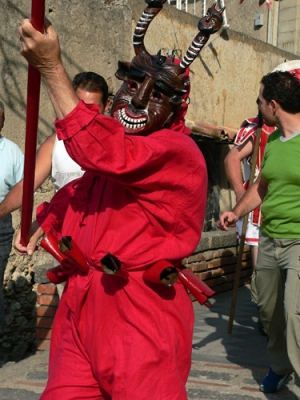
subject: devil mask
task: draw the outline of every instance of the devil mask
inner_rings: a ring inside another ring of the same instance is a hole
[[[149,5],[144,11],[136,27],[133,38],[134,42],[135,56],[131,62],[119,62],[116,77],[124,82],[114,98],[110,114],[124,126],[126,134],[143,135],[148,135],[163,128],[170,126],[178,113],[184,114],[182,110],[187,108],[185,101],[188,99],[190,85],[188,73],[189,67],[207,41],[211,33],[215,33],[221,26],[223,9],[216,11],[215,4],[209,9],[207,15],[200,20],[198,26],[200,31],[193,41],[182,61],[176,60],[172,57],[163,56],[159,53],[155,55],[150,55],[145,48],[144,43],[145,34],[150,23],[159,12],[166,0],[145,0]]]

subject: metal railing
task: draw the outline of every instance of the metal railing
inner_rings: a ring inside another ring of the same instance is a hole
[[[180,10],[199,16],[203,16],[206,14],[208,6],[212,5],[213,1],[211,0],[209,4],[208,4],[207,0],[168,0],[168,4],[175,7]],[[228,28],[229,26],[227,23],[226,8],[223,14],[223,28]],[[225,1],[223,0],[218,0],[218,6],[220,7],[224,7],[225,5]]]

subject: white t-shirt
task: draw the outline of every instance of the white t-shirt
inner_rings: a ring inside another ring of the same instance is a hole
[[[55,187],[56,191],[57,191],[62,187],[71,181],[78,178],[82,176],[84,172],[81,168],[68,154],[65,148],[63,140],[59,141],[56,136],[52,156],[52,181]]]
[[[22,152],[19,147],[15,143],[4,137],[0,133],[0,203],[12,188],[23,178],[24,160],[24,156]]]

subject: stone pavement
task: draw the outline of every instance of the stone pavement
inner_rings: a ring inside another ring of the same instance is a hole
[[[235,318],[231,334],[227,333],[232,295],[232,291],[216,294],[211,301],[212,305],[210,309],[195,303],[195,322],[192,359],[192,367],[187,385],[189,400],[206,400],[210,399],[227,400],[252,400],[256,399],[287,400],[293,400],[291,389],[293,382],[292,376],[279,393],[266,395],[259,391],[258,387],[269,369],[269,363],[266,349],[267,345],[267,338],[259,333],[257,328],[258,312],[255,304],[251,302],[249,286],[242,286],[238,290],[235,313]]]
[[[268,369],[268,359],[266,351],[267,339],[259,334],[257,328],[257,314],[256,306],[251,302],[249,287],[245,286],[238,289],[237,303],[232,333],[228,335],[227,331],[232,291],[217,294],[211,301],[212,305],[210,309],[195,303],[195,325],[193,342],[192,367],[187,386],[189,400],[207,400],[211,399],[224,400],[252,400],[256,399],[285,400],[292,400],[291,388],[293,384],[293,377],[289,380],[286,386],[277,394],[265,395],[258,390],[258,386]],[[7,363],[0,368],[0,400],[38,400],[46,383],[48,352],[44,350],[17,363]]]

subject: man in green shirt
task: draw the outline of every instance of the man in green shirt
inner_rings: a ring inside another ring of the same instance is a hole
[[[271,364],[270,370],[260,386],[262,392],[269,393],[278,391],[293,371],[295,375],[294,394],[296,399],[300,399],[300,235],[300,82],[295,74],[288,72],[277,71],[264,76],[261,81],[261,85],[257,102],[259,110],[268,126],[275,126],[279,129],[271,134],[266,147],[260,176],[231,211],[222,214],[218,223],[219,229],[228,230],[228,226],[235,223],[238,219],[262,204],[262,220],[260,241],[256,271],[256,282],[260,317],[269,337],[268,348]]]

